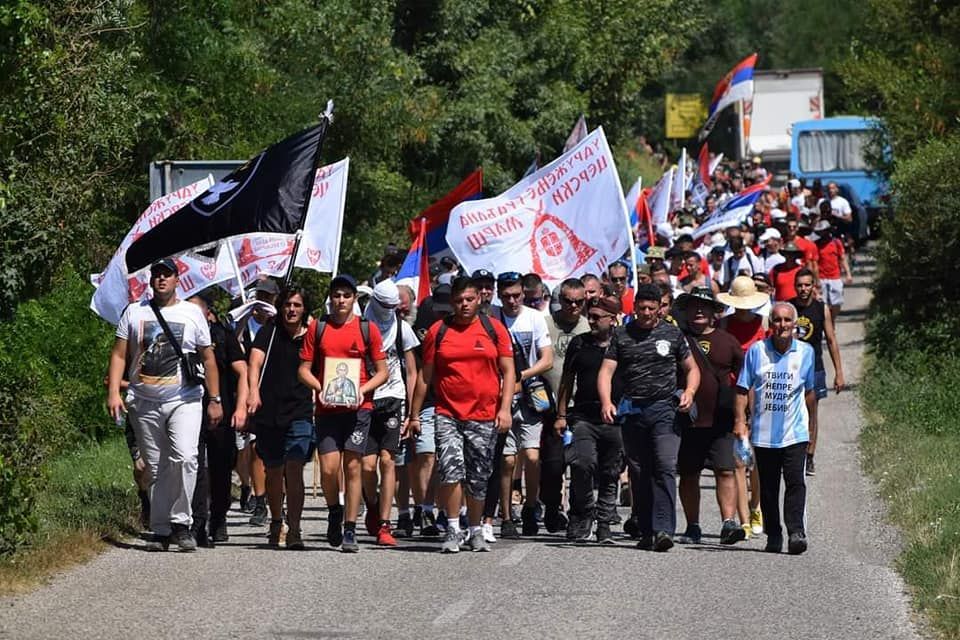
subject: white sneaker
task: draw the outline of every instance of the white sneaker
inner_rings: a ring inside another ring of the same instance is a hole
[[[493,532],[493,528],[492,524],[486,523],[481,525],[482,536],[484,541],[491,544],[497,542]]]

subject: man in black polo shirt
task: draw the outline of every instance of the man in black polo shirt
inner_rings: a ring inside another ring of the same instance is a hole
[[[616,515],[617,488],[621,462],[622,438],[617,425],[605,424],[601,417],[601,407],[596,380],[619,315],[622,311],[620,299],[615,296],[605,296],[591,300],[586,313],[591,332],[574,335],[567,348],[557,395],[558,413],[554,426],[556,433],[562,436],[569,428],[572,438],[564,456],[571,467],[570,500],[570,520],[566,538],[586,543],[591,533],[593,521],[597,521],[596,539],[602,543],[613,543],[610,527]],[[618,387],[613,393],[615,400],[620,396]],[[599,490],[594,504],[594,484]],[[573,407],[567,408],[572,395]],[[620,387],[616,380],[613,386]]]
[[[676,412],[689,412],[700,381],[700,372],[683,335],[678,328],[661,320],[658,314],[661,296],[658,286],[646,284],[637,287],[634,300],[634,322],[615,330],[600,369],[597,382],[603,421],[610,424],[621,417],[625,453],[632,478],[631,491],[640,534],[639,548],[666,551],[672,548],[676,522],[676,467],[680,438]],[[612,379],[618,370],[624,386],[624,396],[618,408],[612,402]],[[682,369],[687,385],[681,392],[677,385],[677,371]]]

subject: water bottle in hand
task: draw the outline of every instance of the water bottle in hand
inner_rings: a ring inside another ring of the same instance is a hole
[[[754,453],[749,441],[748,437],[744,436],[736,440],[734,452],[736,460],[746,468],[752,468],[754,465]]]

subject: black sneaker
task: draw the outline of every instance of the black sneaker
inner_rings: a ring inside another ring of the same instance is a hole
[[[439,510],[435,522],[435,524],[439,532],[439,534],[444,535],[448,527],[448,519],[447,515],[443,510]]]
[[[720,536],[720,545],[732,545],[746,539],[746,533],[742,526],[735,520],[731,518],[724,521],[722,525]]]
[[[268,541],[268,545],[272,548],[279,548],[280,544],[280,539],[283,532],[283,520],[275,520],[270,522]]]
[[[155,534],[150,536],[145,540],[144,549],[147,551],[154,552],[167,551],[170,543],[170,536],[158,535]]]
[[[536,507],[533,505],[525,505],[522,509],[521,513],[522,527],[522,535],[527,536],[536,536],[539,530],[539,525],[536,516]]]
[[[440,536],[440,529],[437,525],[436,518],[432,511],[422,512],[422,525],[420,531],[420,536],[435,538]]]
[[[814,454],[807,454],[806,459],[805,472],[807,476],[816,476],[816,471],[814,458]]]
[[[191,552],[197,550],[197,543],[192,534],[188,526],[181,524],[173,524],[171,534],[169,538],[169,543],[177,546],[180,551]]]
[[[464,513],[459,514],[458,521],[459,528],[463,531],[469,531],[470,526],[468,516],[466,512],[462,512]]]
[[[393,535],[398,538],[407,538],[412,536],[414,531],[414,525],[413,520],[409,512],[401,512],[397,521],[397,525],[393,532]]]
[[[639,538],[636,544],[636,548],[643,550],[652,550],[654,547],[654,537],[651,535],[641,535],[643,536],[638,536]]]
[[[783,541],[782,537],[778,537],[768,536],[764,551],[772,553],[781,553],[783,546]]]
[[[615,544],[612,532],[609,523],[603,522],[597,523],[596,534],[596,539],[599,544]]]
[[[700,544],[702,539],[702,532],[701,527],[697,524],[688,524],[685,531],[682,535],[677,537],[676,542],[679,544]]]
[[[251,487],[246,485],[241,487],[240,495],[239,508],[240,511],[246,513],[252,512],[253,506],[251,503]]]
[[[412,520],[413,527],[416,529],[422,529],[423,525],[423,512],[422,507],[416,506],[413,513]]]
[[[573,541],[578,539],[582,521],[576,517],[571,517],[566,530],[566,540]]]
[[[804,533],[791,533],[788,538],[788,553],[792,555],[799,555],[807,551],[808,546],[806,537]]]
[[[501,532],[500,537],[506,539],[517,539],[521,538],[516,525],[512,520],[508,519],[501,522]]]
[[[201,519],[196,519],[192,527],[191,531],[198,547],[203,548],[215,548],[214,540],[208,535],[206,521]]]
[[[550,533],[566,530],[569,524],[569,522],[565,514],[558,507],[547,507],[544,518],[544,523],[546,530]]]
[[[623,524],[623,530],[625,534],[634,539],[639,539],[640,535],[639,524],[635,516],[631,515]]]
[[[262,527],[268,523],[269,519],[267,511],[266,496],[257,496],[252,499],[254,503],[254,509],[249,521],[249,525]]]
[[[593,530],[593,524],[594,522],[592,518],[588,517],[580,521],[575,531],[575,541],[579,543],[588,543]]]
[[[215,525],[211,524],[211,538],[214,543],[228,542],[229,538],[226,521],[222,521]]]
[[[340,504],[328,508],[328,524],[326,537],[329,544],[333,547],[340,547],[343,541],[343,530],[342,526],[343,520],[343,508]]]
[[[671,536],[665,532],[661,531],[655,534],[653,545],[654,550],[658,552],[666,552],[674,546],[674,543]]]

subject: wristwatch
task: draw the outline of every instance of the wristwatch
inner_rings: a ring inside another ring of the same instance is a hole
[[[220,395],[214,395],[209,397],[209,401],[218,404],[222,404],[222,399]]]

